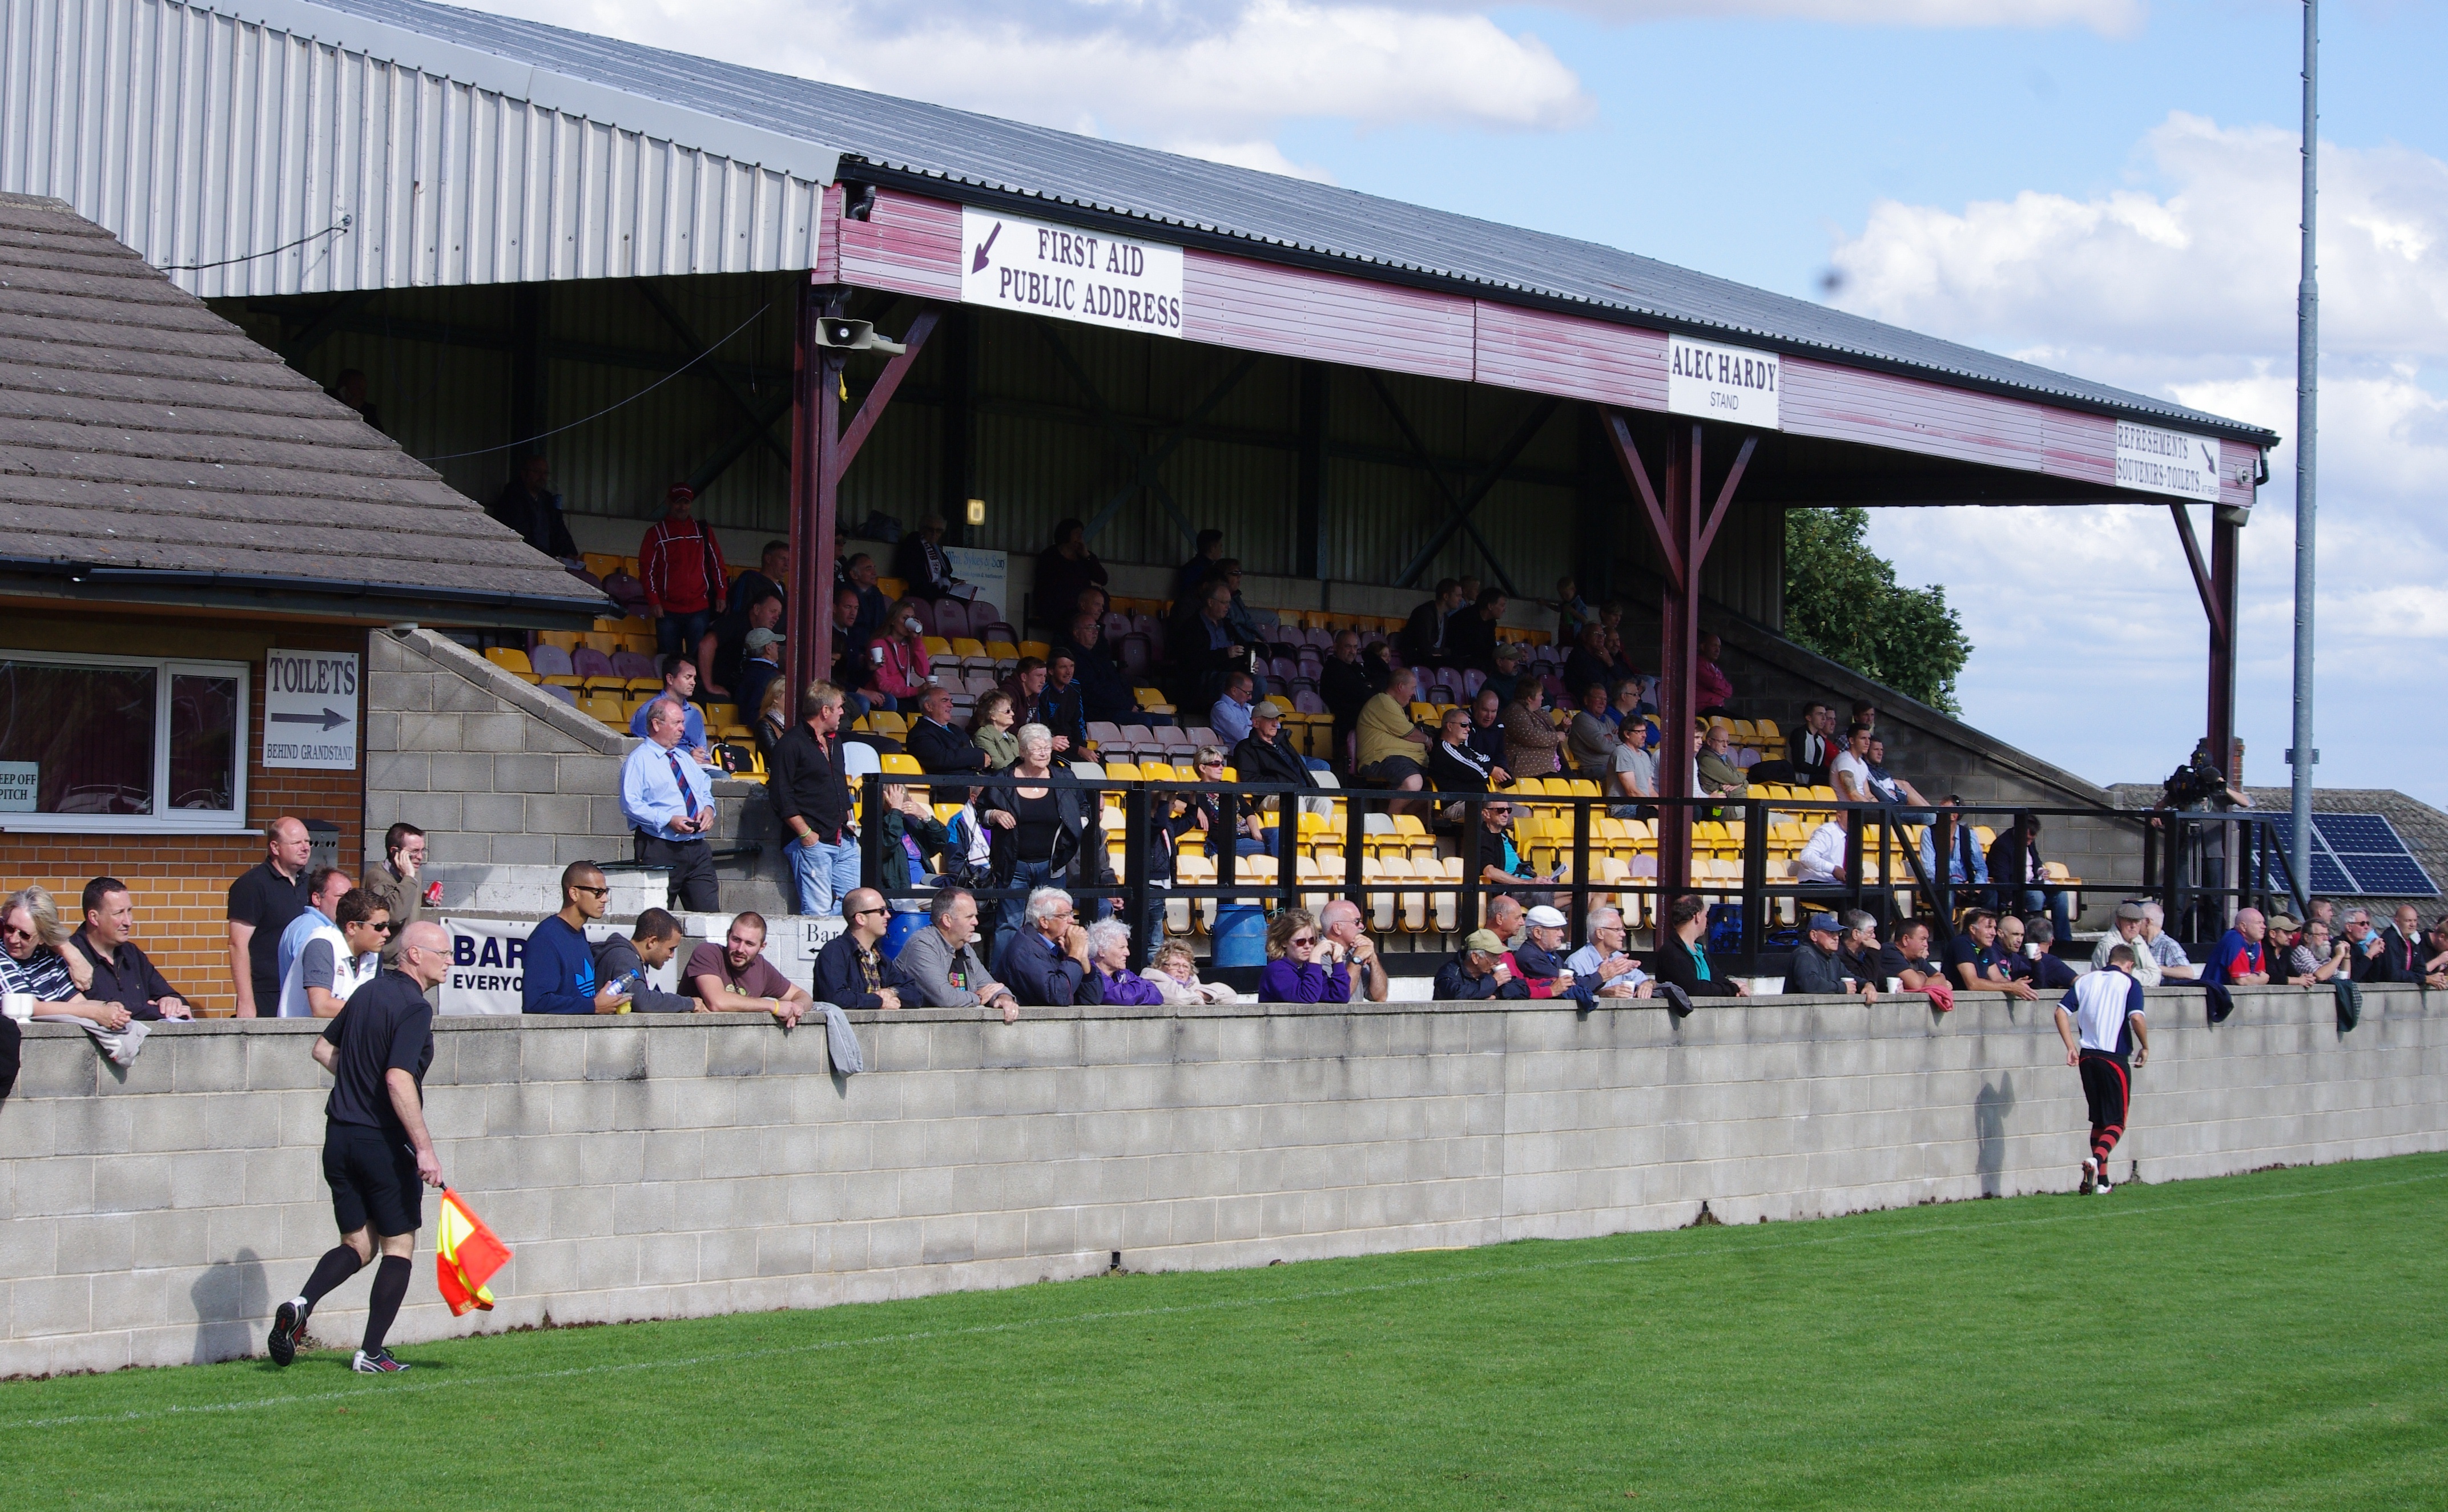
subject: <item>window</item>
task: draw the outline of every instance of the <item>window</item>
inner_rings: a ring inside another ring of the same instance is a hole
[[[0,828],[16,831],[228,831],[243,827],[248,668],[239,664],[41,653],[0,652]]]

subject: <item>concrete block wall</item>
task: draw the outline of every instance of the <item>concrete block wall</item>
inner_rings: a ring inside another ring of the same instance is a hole
[[[604,1321],[813,1306],[1080,1275],[1107,1267],[1195,1268],[1682,1225],[1706,1202],[1730,1223],[2072,1187],[2084,1127],[2079,1089],[2047,1017],[2030,1006],[1985,1001],[1935,1019],[1916,998],[1880,1005],[1784,997],[1706,1009],[1678,1025],[1649,1006],[1582,1015],[1545,1003],[1035,1010],[1018,1025],[950,1010],[853,1015],[869,1071],[832,1076],[821,1028],[785,1033],[759,1015],[593,1021],[442,1020],[426,1095],[447,1177],[516,1250],[492,1313],[453,1321],[434,1298],[424,1255],[397,1341],[553,1321]],[[77,1030],[34,1025],[18,1091],[0,1109],[0,1376],[224,1358],[258,1351],[268,1314],[335,1238],[319,1162],[325,1080],[307,1054],[315,1025],[274,1020],[164,1027],[123,1074],[100,1061]],[[2376,988],[2360,1029],[2341,1037],[2326,994],[2247,988],[2228,1025],[2206,1027],[2197,998],[2163,994],[2117,1175],[2162,1180],[2448,1147],[2448,1010],[2411,989]],[[365,1285],[353,1281],[317,1316],[321,1338],[354,1341]]]
[[[435,631],[373,632],[368,650],[365,853],[379,859],[386,830],[402,819],[428,832],[429,876],[443,883],[448,909],[540,916],[559,907],[559,871],[573,860],[626,861],[633,844],[619,800],[621,764],[635,741],[542,692]],[[763,842],[758,859],[721,867],[725,908],[782,911],[784,864],[760,784],[717,781],[717,851]],[[622,917],[662,900],[661,883],[615,873],[614,912]]]

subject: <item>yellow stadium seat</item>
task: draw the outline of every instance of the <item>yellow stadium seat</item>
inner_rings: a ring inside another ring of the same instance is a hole
[[[889,753],[880,756],[880,766],[883,773],[914,775],[923,775],[923,769],[915,757],[903,753]]]
[[[1050,655],[1050,643],[1041,641],[1023,641],[1019,643],[1019,653],[1023,658],[1032,657],[1042,660],[1047,659]]]

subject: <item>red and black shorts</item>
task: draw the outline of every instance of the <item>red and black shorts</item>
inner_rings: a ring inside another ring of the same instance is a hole
[[[2130,1068],[2121,1057],[2086,1049],[2078,1057],[2078,1068],[2088,1105],[2090,1121],[2094,1129],[2122,1129],[2126,1122],[2130,1100]]]

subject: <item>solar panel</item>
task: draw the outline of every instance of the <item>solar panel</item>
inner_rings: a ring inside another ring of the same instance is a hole
[[[2312,815],[2311,890],[2316,892],[2348,896],[2438,897],[2438,888],[2383,814],[2318,813]],[[2287,848],[2290,838],[2282,827],[2275,832],[2281,870],[2291,871]]]

